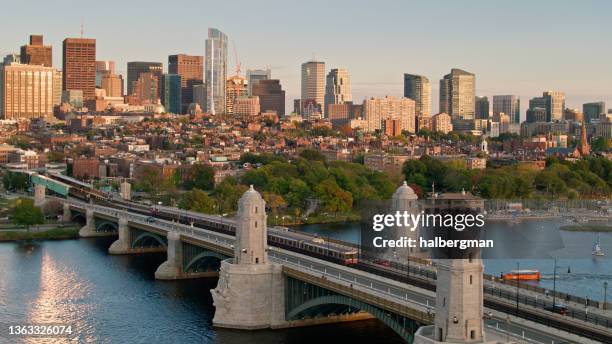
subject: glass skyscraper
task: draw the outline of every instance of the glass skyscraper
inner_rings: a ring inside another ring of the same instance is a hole
[[[504,113],[510,117],[510,123],[520,123],[520,100],[518,96],[512,95],[493,95],[493,114],[496,115],[500,113]]]
[[[162,102],[165,108],[167,113],[181,114],[181,102],[182,104],[181,95],[181,77],[176,74],[165,74],[162,76],[161,89],[161,96]]]
[[[218,113],[225,113],[226,97],[227,61],[227,36],[222,32],[214,28],[208,28],[208,38],[205,45],[205,79],[207,94],[206,111],[213,114]]]
[[[440,111],[451,115],[470,120],[475,118],[475,75],[460,69],[453,68],[450,73],[446,75],[440,81]]]
[[[431,86],[428,78],[424,76],[404,73],[404,97],[412,99],[415,101],[415,112],[417,117],[431,117]]]

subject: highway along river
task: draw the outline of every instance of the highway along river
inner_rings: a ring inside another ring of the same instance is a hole
[[[210,290],[216,286],[217,278],[168,282],[154,281],[154,271],[165,259],[165,254],[152,254],[121,256],[109,256],[106,251],[114,239],[110,238],[46,241],[11,243],[0,243],[0,325],[48,323],[67,324],[72,326],[76,343],[259,343],[293,343],[370,342],[403,343],[392,330],[376,320],[272,331],[268,330],[249,332],[216,329],[211,326],[214,312]],[[66,338],[42,339],[0,338],[0,343],[66,343]]]

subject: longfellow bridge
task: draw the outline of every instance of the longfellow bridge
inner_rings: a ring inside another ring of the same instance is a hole
[[[335,259],[327,259],[322,255],[292,249],[279,242],[271,246],[266,234],[253,236],[254,231],[240,231],[246,226],[265,226],[265,214],[239,217],[234,219],[196,213],[170,208],[152,215],[142,211],[142,206],[131,202],[113,202],[103,205],[68,197],[58,198],[64,205],[64,221],[83,221],[84,225],[80,232],[83,237],[114,235],[119,236],[109,249],[110,254],[134,254],[167,251],[167,259],[155,273],[157,279],[177,279],[219,275],[219,286],[212,291],[216,309],[214,325],[247,329],[292,327],[376,317],[408,342],[436,343],[447,341],[438,339],[433,326],[440,315],[440,295],[436,295],[436,272],[433,266],[414,264],[404,270],[392,267],[374,268],[356,264],[346,265]],[[504,285],[496,286],[489,281],[484,287],[480,283],[480,320],[483,326],[479,331],[497,342],[542,343],[585,343],[612,342],[610,314],[605,312],[588,316],[573,318],[544,310],[546,304],[535,302],[528,296],[517,297]],[[261,255],[256,254],[258,245],[262,248]],[[521,304],[520,310],[515,304],[517,299]],[[287,236],[300,235],[287,231]],[[265,205],[258,210],[264,213]],[[245,194],[244,198],[255,197]]]

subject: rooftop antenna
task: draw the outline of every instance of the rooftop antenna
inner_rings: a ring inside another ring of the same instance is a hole
[[[80,38],[82,39],[84,35],[84,28],[83,17],[81,18],[80,33]]]
[[[317,62],[316,56],[315,52],[312,52],[312,60],[313,62]]]

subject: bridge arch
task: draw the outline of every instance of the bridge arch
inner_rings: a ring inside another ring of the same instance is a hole
[[[368,313],[390,328],[406,341],[412,343],[415,332],[419,324],[414,320],[404,316],[390,312],[386,310],[370,304],[342,294],[337,293],[319,286],[290,277],[286,279],[285,299],[285,318],[289,321],[307,318],[325,317],[331,315],[353,314],[359,311],[363,311]]]
[[[86,222],[86,215],[80,212],[73,212],[74,215],[71,217],[71,221],[74,222],[85,224]]]
[[[131,248],[152,247],[162,247],[167,248],[167,244],[165,240],[159,235],[153,233],[147,232],[142,232],[132,241]]]
[[[221,261],[229,258],[217,252],[207,250],[202,252],[198,254],[190,260],[184,268],[184,272],[195,272],[200,271],[203,266],[205,269],[218,271],[220,267]]]
[[[117,223],[109,221],[103,221],[96,224],[96,231],[99,232],[116,232],[118,231],[118,227]]]
[[[336,295],[321,296],[307,301],[289,312],[287,316],[287,320],[298,320],[307,315],[323,315],[330,310],[339,309],[338,307],[329,307],[334,305],[339,306],[345,306],[348,313],[354,313],[357,311],[364,311],[370,314],[382,322],[403,338],[405,338],[412,343],[413,334],[416,329],[414,322],[404,318],[396,316],[379,308],[343,295],[336,294]]]

